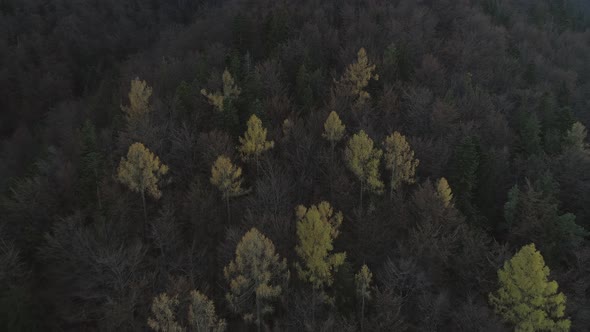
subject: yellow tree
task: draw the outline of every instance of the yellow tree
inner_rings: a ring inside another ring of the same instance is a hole
[[[309,209],[301,205],[296,208],[296,215],[298,220],[297,225],[297,231],[298,241],[295,250],[303,264],[295,264],[299,277],[312,285],[313,294],[312,301],[316,301],[315,300],[315,292],[320,290],[323,297],[323,288],[332,285],[335,271],[344,263],[346,253],[330,253],[333,249],[333,241],[338,235],[338,230],[342,222],[343,217],[341,212],[335,213],[329,203],[324,201],[317,205],[312,205]],[[315,302],[313,304],[313,312],[315,312]]]
[[[373,275],[365,263],[361,269],[355,276],[355,280],[356,290],[357,295],[361,300],[361,331],[364,331],[364,321],[365,301],[370,300],[371,296],[371,284]]]
[[[451,189],[446,178],[443,177],[438,180],[436,184],[436,188],[437,194],[443,203],[445,207],[449,207],[453,198],[452,190]]]
[[[179,304],[179,302],[176,296],[171,298],[165,293],[163,293],[153,299],[151,307],[151,315],[148,319],[148,326],[155,331],[160,332],[184,332],[185,328],[181,327],[176,320],[176,309]]]
[[[254,113],[247,122],[247,129],[243,137],[239,138],[240,145],[239,151],[244,161],[254,160],[258,171],[259,165],[259,159],[262,153],[274,147],[274,141],[267,141],[267,130],[262,126],[262,122]]]
[[[144,215],[144,232],[147,221],[147,216],[145,196],[146,191],[153,199],[159,199],[161,196],[161,192],[158,187],[158,182],[160,178],[168,172],[168,167],[160,162],[160,159],[155,155],[141,143],[137,142],[130,146],[126,158],[124,156],[121,160],[118,169],[118,180],[125,185],[132,191],[140,193],[142,199]]]
[[[241,174],[242,176],[242,170],[240,167],[234,166],[229,158],[222,155],[217,158],[212,167],[210,182],[220,190],[222,197],[226,202],[228,221],[230,220],[230,211],[229,198],[244,194],[245,190],[241,187],[242,181]]]
[[[229,283],[230,288],[226,298],[234,312],[242,315],[245,321],[250,322],[254,321],[260,332],[263,317],[274,311],[272,303],[279,297],[289,277],[286,260],[281,260],[275,251],[275,247],[272,241],[259,232],[256,228],[253,228],[244,235],[237,246],[234,259],[224,269],[224,275]]]
[[[396,131],[387,137],[384,142],[384,146],[385,152],[384,156],[385,160],[385,168],[391,171],[390,192],[390,200],[393,196],[393,192],[398,188],[401,183],[406,183],[411,184],[415,182],[415,172],[419,162],[418,160],[414,158],[414,153],[411,149],[409,144],[404,136]]]
[[[131,88],[128,95],[129,101],[129,106],[121,106],[122,111],[125,113],[127,122],[129,128],[133,128],[140,122],[145,120],[147,115],[151,110],[149,100],[152,94],[152,88],[144,81],[138,79],[140,78],[136,78],[131,81]]]
[[[370,79],[378,80],[379,76],[375,72],[375,65],[370,64],[365,49],[361,48],[358,52],[356,61],[348,66],[344,74],[339,81],[336,82],[346,93],[356,98],[357,105],[361,105],[370,98],[370,94],[364,90],[368,86]]]
[[[201,90],[201,94],[205,96],[209,101],[211,105],[215,106],[218,111],[223,112],[224,108],[224,103],[231,100],[236,99],[240,95],[241,91],[239,87],[235,83],[233,78],[227,69],[226,69],[222,75],[223,87],[223,91],[219,92],[211,93],[204,89]]]
[[[330,142],[332,154],[333,154],[336,143],[340,141],[343,137],[345,132],[345,126],[340,119],[338,115],[334,110],[329,115],[327,119],[324,124],[324,133],[321,135]]]
[[[213,302],[208,297],[196,290],[192,290],[190,294],[190,301],[188,313],[188,322],[192,329],[192,331],[199,332],[222,332],[226,330],[226,321],[218,318],[215,312],[215,308]]]
[[[379,162],[382,155],[382,151],[374,147],[374,143],[362,129],[358,134],[356,134],[349,140],[344,153],[345,159],[350,170],[357,176],[360,181],[360,204],[362,208],[363,193],[366,185],[371,192],[382,193],[384,185],[380,179],[379,168]]]
[[[565,295],[559,291],[557,282],[548,280],[550,270],[545,264],[543,257],[536,249],[534,243],[525,246],[509,260],[505,262],[503,267],[498,272],[500,287],[497,291],[489,295],[490,302],[496,313],[502,316],[503,320],[514,325],[516,331],[569,331],[571,324],[569,319],[564,318],[566,299]]]

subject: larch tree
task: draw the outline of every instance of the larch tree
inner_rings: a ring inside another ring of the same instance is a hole
[[[194,290],[190,294],[190,302],[188,312],[188,322],[193,332],[222,332],[226,330],[226,321],[218,318],[215,311],[214,303],[206,296],[198,291]]]
[[[380,76],[375,73],[376,66],[373,64],[370,65],[365,48],[362,48],[357,52],[357,61],[349,65],[340,80],[336,81],[336,84],[344,90],[347,94],[356,98],[356,105],[362,105],[370,98],[370,94],[364,89],[368,86],[370,79],[378,80]]]
[[[338,236],[343,217],[341,212],[334,213],[333,209],[329,203],[324,201],[317,205],[312,205],[309,209],[301,205],[296,208],[297,224],[297,233],[298,241],[295,250],[301,260],[301,264],[297,263],[296,268],[300,279],[311,284],[313,292],[313,299],[314,303],[312,312],[315,313],[315,295],[317,291],[321,292],[323,298],[324,297],[323,288],[332,285],[335,273],[344,262],[346,257],[346,253],[331,253],[333,249],[333,241]]]
[[[450,187],[446,178],[442,177],[437,181],[436,186],[436,191],[438,196],[441,200],[443,203],[445,207],[449,207],[452,201],[453,197],[452,191]]]
[[[566,146],[572,149],[579,151],[584,151],[589,147],[585,140],[587,136],[587,131],[584,125],[579,122],[575,122],[572,127],[567,133],[565,138],[565,142]]]
[[[361,302],[361,321],[360,319],[361,327],[361,331],[364,331],[364,319],[365,305],[366,301],[371,300],[371,284],[373,276],[366,264],[361,267],[359,272],[355,275],[355,279],[356,293]]]
[[[227,69],[226,69],[222,75],[223,87],[223,91],[221,92],[210,93],[205,89],[203,89],[199,92],[208,99],[210,104],[214,106],[219,112],[224,112],[224,106],[227,103],[232,101],[239,97],[241,90],[236,84],[233,78]]]
[[[275,251],[275,247],[272,241],[259,232],[256,228],[252,228],[243,237],[238,244],[235,253],[235,258],[224,269],[224,275],[229,284],[230,289],[226,296],[227,301],[234,312],[242,315],[245,321],[255,323],[260,332],[263,318],[274,311],[273,302],[280,296],[289,277],[286,260],[281,260]]]
[[[136,78],[131,81],[131,87],[128,95],[129,101],[129,106],[121,106],[122,111],[125,113],[128,126],[128,129],[135,128],[140,122],[145,121],[148,113],[151,112],[151,107],[149,101],[152,94],[152,89],[146,82],[139,79],[140,78]]]
[[[334,153],[334,149],[336,144],[342,139],[345,133],[345,126],[340,119],[338,115],[334,110],[329,115],[324,124],[324,131],[321,137],[323,137],[330,142],[332,154]]]
[[[228,157],[222,155],[217,158],[212,167],[210,182],[219,189],[226,203],[228,222],[230,221],[230,207],[229,198],[241,195],[246,191],[241,187],[242,183],[242,169],[234,165]]]
[[[411,184],[415,182],[415,172],[420,160],[414,159],[414,152],[411,148],[405,137],[397,131],[385,138],[384,144],[385,154],[384,152],[385,162],[385,168],[391,171],[390,192],[390,198],[393,198],[393,192],[399,188],[400,184],[404,183]]]
[[[184,332],[185,330],[176,320],[176,312],[179,302],[176,296],[171,298],[165,293],[163,293],[154,298],[151,307],[151,315],[148,319],[148,326],[156,332]]]
[[[168,167],[160,162],[159,158],[141,143],[137,142],[131,145],[128,150],[127,157],[123,157],[120,162],[117,175],[118,180],[125,185],[131,190],[141,194],[144,216],[144,232],[147,221],[147,213],[145,195],[146,191],[153,199],[159,199],[161,196],[161,192],[158,186],[159,179],[168,172]]]
[[[267,141],[267,129],[262,126],[262,122],[254,113],[247,122],[247,129],[243,137],[239,138],[240,145],[239,151],[244,161],[254,160],[258,171],[259,168],[259,158],[264,152],[274,147],[274,141]]]
[[[367,187],[371,192],[382,193],[384,185],[380,179],[379,168],[379,163],[382,155],[382,151],[374,147],[374,141],[362,130],[356,134],[349,140],[344,152],[345,160],[350,170],[356,175],[360,182],[360,204],[362,209],[363,193]]]
[[[564,294],[558,291],[558,282],[548,280],[550,270],[545,264],[543,257],[536,249],[534,243],[522,247],[510,260],[505,262],[503,267],[498,272],[500,287],[497,291],[489,295],[489,300],[495,311],[507,322],[514,325],[516,331],[536,331],[540,330],[555,331],[569,331],[571,324],[570,320],[564,317],[565,313],[566,298]]]

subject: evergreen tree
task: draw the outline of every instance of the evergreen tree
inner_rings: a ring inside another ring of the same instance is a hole
[[[403,183],[411,184],[415,182],[415,177],[416,168],[419,164],[419,160],[414,158],[414,151],[412,151],[410,146],[405,137],[397,131],[385,138],[384,144],[385,154],[384,152],[385,162],[385,168],[392,172],[390,186],[390,200],[393,196],[393,192]]]
[[[146,191],[152,198],[157,199],[161,198],[161,192],[158,186],[158,182],[162,176],[168,172],[168,167],[160,162],[160,159],[155,155],[141,143],[135,143],[130,146],[126,157],[122,158],[119,165],[117,177],[119,181],[127,186],[131,190],[141,194],[144,214],[144,232],[145,230],[145,223],[147,223],[147,214],[145,198]]]
[[[273,243],[256,229],[252,228],[243,237],[238,244],[235,253],[235,258],[224,269],[224,275],[229,284],[230,288],[226,296],[232,310],[237,313],[242,315],[245,321],[255,323],[260,332],[263,318],[274,311],[273,302],[281,295],[283,288],[289,276],[286,260],[280,260],[279,256],[275,251],[275,247]]]
[[[466,215],[474,215],[475,209],[472,204],[472,199],[478,182],[480,162],[480,156],[479,145],[475,139],[471,137],[466,137],[456,149],[454,156],[451,181],[452,186],[459,206]]]
[[[366,185],[370,191],[381,194],[384,186],[380,179],[379,168],[379,162],[382,155],[382,151],[374,147],[374,143],[362,129],[358,134],[356,134],[349,140],[344,153],[345,160],[349,168],[357,177],[360,181],[360,205],[362,209],[363,194]]]
[[[376,66],[371,64],[370,65],[365,48],[361,48],[358,52],[356,61],[348,66],[344,74],[339,81],[336,81],[337,84],[346,94],[356,98],[356,105],[362,105],[370,98],[370,94],[365,90],[371,79],[378,80],[380,76],[374,73]]]
[[[361,301],[361,331],[364,331],[364,320],[365,306],[365,302],[371,299],[371,284],[373,276],[367,265],[363,265],[360,271],[355,275],[355,279],[356,291],[358,297]]]
[[[226,321],[218,318],[215,312],[214,303],[203,294],[193,289],[190,294],[190,301],[188,313],[188,319],[189,325],[194,332],[224,332],[226,329]]]
[[[102,209],[102,203],[99,182],[101,179],[103,172],[103,157],[98,148],[96,135],[94,126],[90,121],[86,121],[82,129],[81,151],[80,170],[80,186],[83,193],[82,197],[86,198],[88,193],[92,192],[95,197],[98,209]]]
[[[262,122],[256,115],[252,115],[247,123],[247,130],[244,134],[244,137],[239,137],[240,145],[239,150],[244,161],[254,160],[258,171],[259,167],[259,159],[262,153],[274,147],[274,141],[267,141],[267,129],[262,126]]]
[[[210,182],[222,192],[222,197],[226,202],[228,221],[230,220],[230,211],[229,198],[244,194],[245,190],[241,187],[242,181],[241,177],[242,173],[242,169],[240,167],[234,166],[229,158],[225,156],[219,156],[213,165],[211,171],[211,175]]]
[[[500,288],[489,296],[490,302],[496,312],[507,322],[514,325],[516,331],[536,331],[540,330],[561,331],[569,331],[571,323],[569,319],[564,318],[566,299],[564,294],[558,291],[558,282],[548,280],[549,269],[545,264],[543,257],[536,249],[534,243],[525,246],[508,261],[504,265],[498,272]]]
[[[154,298],[151,307],[151,312],[152,316],[148,319],[148,326],[156,332],[184,332],[185,328],[181,327],[176,320],[176,310],[179,304],[179,302],[176,296],[171,298],[165,293],[163,293]]]

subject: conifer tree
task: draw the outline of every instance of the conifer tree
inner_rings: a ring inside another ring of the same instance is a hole
[[[390,198],[393,198],[393,192],[398,188],[401,183],[406,183],[411,184],[415,182],[415,174],[416,168],[420,161],[414,158],[414,151],[412,151],[410,146],[405,137],[397,131],[387,137],[384,142],[385,154],[385,167],[392,172],[390,186]]]
[[[360,271],[355,275],[355,279],[356,293],[358,297],[361,301],[361,331],[364,331],[364,322],[365,302],[371,299],[371,291],[370,289],[373,276],[367,265],[363,265]]]
[[[181,327],[176,320],[176,310],[179,302],[176,296],[171,298],[165,293],[163,293],[154,298],[151,307],[151,315],[148,319],[148,326],[156,332],[184,332],[185,328]]]
[[[366,185],[370,191],[381,194],[384,186],[380,179],[379,168],[379,162],[382,155],[382,151],[374,147],[374,143],[362,129],[358,134],[356,134],[349,140],[344,153],[345,159],[350,170],[356,175],[360,182],[360,204],[362,208],[363,194]]]
[[[365,48],[361,48],[358,52],[356,61],[348,66],[344,74],[339,81],[335,82],[348,94],[356,98],[356,105],[362,105],[370,98],[370,94],[364,89],[368,86],[370,79],[378,80],[380,76],[374,73],[376,66],[371,64],[370,65]]]
[[[152,198],[157,199],[161,198],[161,192],[158,186],[158,182],[162,176],[168,172],[168,167],[160,162],[160,159],[155,155],[141,143],[136,142],[130,146],[126,158],[124,156],[121,160],[118,169],[118,180],[127,186],[132,191],[140,193],[142,199],[144,215],[144,232],[145,230],[145,223],[147,223],[147,214],[145,198],[146,191]]]
[[[295,250],[303,264],[296,264],[296,268],[300,279],[311,284],[314,295],[312,299],[314,302],[316,297],[315,295],[317,291],[321,292],[322,297],[324,297],[323,289],[332,285],[334,277],[334,274],[343,263],[346,257],[346,253],[330,253],[333,249],[333,241],[338,236],[343,217],[341,212],[334,213],[333,209],[329,203],[324,201],[317,205],[312,205],[309,209],[301,205],[296,208],[297,224],[297,231],[298,241]],[[315,309],[315,302],[312,308]]]
[[[259,332],[264,316],[274,311],[273,303],[282,293],[283,287],[289,276],[286,260],[281,260],[275,250],[274,244],[256,229],[252,228],[241,239],[237,246],[234,259],[224,269],[224,275],[229,284],[230,288],[226,296],[232,310],[237,313],[242,315],[245,321],[255,323]]]
[[[222,75],[223,87],[223,91],[221,92],[211,93],[204,89],[201,90],[201,94],[208,99],[210,104],[214,106],[220,112],[224,112],[224,105],[240,96],[241,90],[236,84],[233,78],[227,69],[226,69]]]
[[[222,197],[226,202],[228,221],[230,220],[230,211],[229,198],[244,194],[245,190],[241,187],[242,181],[242,170],[240,167],[234,166],[229,158],[225,156],[219,156],[212,167],[210,182],[222,192]]]
[[[226,330],[226,321],[218,318],[215,312],[214,303],[205,295],[193,289],[190,294],[190,301],[188,313],[188,319],[189,325],[194,332],[222,332]]]
[[[90,191],[94,192],[96,197],[96,202],[99,210],[102,209],[101,193],[100,192],[99,182],[103,173],[103,157],[98,149],[95,128],[93,124],[89,121],[86,121],[82,129],[82,140],[81,144],[82,151],[80,173],[81,186],[85,194]],[[85,198],[86,195],[81,195]]]
[[[534,243],[525,246],[508,261],[504,265],[498,272],[500,288],[489,296],[490,302],[496,312],[507,322],[514,325],[516,331],[536,331],[540,330],[553,331],[569,331],[571,324],[570,320],[564,317],[565,311],[566,298],[564,294],[558,291],[558,282],[548,280],[550,270],[545,264],[543,257],[536,249]]]
[[[145,120],[148,113],[151,112],[151,107],[149,103],[149,100],[152,94],[152,88],[144,81],[138,79],[140,78],[136,78],[131,81],[131,88],[128,95],[129,101],[129,106],[121,106],[122,111],[125,113],[127,121],[128,128],[134,128],[140,122]]]
[[[442,177],[437,181],[436,188],[437,194],[441,200],[442,200],[445,207],[449,207],[453,198],[452,190],[451,189],[446,178]]]
[[[262,153],[274,147],[274,141],[267,141],[267,129],[262,126],[262,122],[256,115],[252,115],[247,123],[247,130],[244,134],[244,137],[239,137],[240,145],[239,150],[244,161],[254,160],[258,171],[259,165],[259,159]]]

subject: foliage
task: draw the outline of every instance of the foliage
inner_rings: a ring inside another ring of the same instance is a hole
[[[297,271],[300,278],[305,281],[311,283],[314,289],[322,289],[327,286],[331,286],[334,279],[334,273],[344,262],[346,255],[345,253],[330,253],[333,249],[333,241],[338,236],[339,230],[343,217],[341,212],[334,213],[333,209],[329,203],[324,201],[317,205],[313,205],[307,208],[301,205],[297,207],[296,212],[297,220],[297,232],[298,242],[295,250],[297,254],[302,261],[302,265],[296,264]]]
[[[558,286],[557,282],[548,280],[549,269],[545,264],[542,256],[536,249],[534,244],[530,244],[523,247],[510,260],[505,262],[503,267],[498,272],[500,287],[496,292],[490,294],[490,302],[496,311],[505,321],[514,324],[516,331],[535,331],[540,330],[569,331],[571,324],[570,320],[565,318],[565,311],[566,297],[562,292],[557,293]]]
[[[353,96],[356,100],[357,105],[362,105],[370,98],[370,94],[365,90],[371,79],[375,80],[379,80],[379,75],[374,73],[376,66],[371,64],[370,65],[365,48],[361,48],[358,52],[356,62],[349,64],[340,80],[336,81],[336,84],[345,91],[348,95]]]
[[[397,131],[385,138],[384,147],[385,168],[391,171],[390,194],[392,198],[394,190],[396,190],[403,183],[411,184],[415,182],[415,177],[416,168],[419,164],[419,160],[414,158],[414,151],[412,151],[410,146],[405,137]]]
[[[222,332],[226,330],[226,321],[218,318],[215,312],[215,308],[213,302],[210,300],[203,294],[193,289],[190,293],[190,301],[188,315],[189,324],[194,332]]]
[[[254,322],[260,329],[264,317],[275,311],[273,304],[283,291],[285,283],[289,276],[285,259],[281,260],[275,250],[274,244],[256,229],[254,227],[242,237],[235,250],[235,258],[224,269],[224,275],[229,284],[229,291],[225,296],[233,312],[240,313],[246,322]]]
[[[232,164],[230,159],[225,156],[219,156],[211,168],[211,175],[210,182],[220,190],[224,199],[241,195],[245,192],[241,186],[243,181],[241,177],[242,173],[242,169]]]
[[[243,159],[247,161],[254,159],[258,165],[260,156],[266,151],[274,147],[274,141],[267,141],[267,129],[262,126],[262,122],[256,115],[252,115],[247,123],[247,129],[243,137],[238,138],[241,145],[239,148],[240,153]]]
[[[348,167],[360,181],[361,205],[362,207],[362,194],[366,185],[371,192],[382,193],[384,185],[380,179],[379,168],[380,159],[382,155],[382,151],[374,147],[374,143],[362,129],[359,133],[353,135],[353,136],[348,142],[344,152],[344,157]]]
[[[437,181],[436,186],[436,190],[438,195],[444,204],[445,207],[449,207],[451,204],[453,197],[452,191],[449,185],[447,180],[443,177]]]
[[[208,99],[210,104],[216,107],[219,112],[224,112],[224,105],[226,105],[240,96],[241,90],[236,84],[233,78],[227,69],[223,73],[222,77],[223,85],[223,91],[221,92],[211,93],[204,89],[201,90],[201,94]]]
[[[155,331],[160,332],[182,332],[186,329],[182,327],[176,322],[176,316],[175,311],[179,304],[179,302],[176,296],[171,298],[165,293],[163,293],[154,298],[151,307],[151,312],[153,316],[148,319],[148,326]]]
[[[155,155],[141,143],[135,143],[130,146],[126,157],[122,158],[118,168],[117,177],[119,181],[127,186],[131,191],[142,193],[146,192],[155,199],[161,198],[161,192],[158,186],[158,182],[161,176],[165,175],[168,171],[168,167],[160,162],[160,159]]]
[[[345,131],[345,126],[340,119],[338,115],[335,111],[331,111],[329,115],[324,124],[324,131],[322,135],[325,139],[329,141],[333,146],[343,138]]]
[[[136,78],[131,81],[131,87],[128,96],[129,102],[129,106],[120,106],[126,116],[127,122],[131,127],[144,119],[151,111],[151,107],[149,101],[152,95],[153,90],[146,82],[139,79],[140,78]]]

